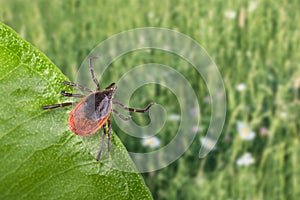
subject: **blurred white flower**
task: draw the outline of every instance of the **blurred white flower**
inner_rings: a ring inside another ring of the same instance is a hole
[[[226,18],[231,19],[235,19],[236,15],[236,12],[232,10],[227,10],[227,12],[226,10],[224,14]]]
[[[245,90],[246,90],[246,85],[243,83],[241,83],[237,85],[236,88],[237,90],[241,92]]]
[[[252,11],[256,10],[258,3],[257,1],[250,1],[248,5],[248,11],[250,12],[254,12]]]
[[[288,114],[288,113],[283,111],[283,112],[280,113],[280,117],[283,119],[287,118]]]
[[[237,124],[238,133],[239,133],[241,139],[244,140],[253,140],[255,137],[255,132],[253,132],[247,124],[243,122],[238,121]]]
[[[216,149],[216,143],[217,141],[211,138],[207,137],[202,137],[204,138],[200,138],[201,145],[206,149],[211,150]]]
[[[203,186],[201,185],[207,184],[207,180],[203,173],[198,173],[197,178],[196,176],[195,183],[199,186]]]
[[[149,19],[154,17],[154,13],[152,12],[148,12],[147,16]]]
[[[248,166],[255,163],[255,159],[252,157],[251,153],[247,152],[244,154],[244,155],[237,159],[236,164],[239,166]]]
[[[160,145],[160,141],[158,137],[154,136],[150,137],[144,138],[142,140],[142,144],[143,146],[147,146],[153,148],[159,147]]]
[[[170,120],[173,121],[179,121],[181,117],[179,114],[171,114],[169,117]]]

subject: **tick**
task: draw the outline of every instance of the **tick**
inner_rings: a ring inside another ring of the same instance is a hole
[[[103,130],[102,138],[96,160],[99,161],[102,151],[104,143],[105,136],[107,135],[108,141],[107,148],[110,153],[111,126],[110,115],[112,111],[123,120],[130,120],[130,116],[125,116],[119,113],[116,109],[112,108],[113,103],[121,108],[130,112],[144,113],[148,111],[153,104],[152,102],[143,109],[138,109],[127,107],[121,103],[113,101],[114,95],[117,89],[114,82],[101,91],[100,84],[95,77],[94,72],[92,65],[93,60],[97,57],[93,57],[89,59],[89,67],[91,75],[93,81],[96,85],[97,88],[95,92],[86,87],[76,83],[65,81],[61,83],[63,84],[75,87],[79,89],[84,92],[88,92],[89,95],[68,93],[64,91],[60,91],[62,96],[80,98],[81,100],[77,102],[67,102],[59,104],[55,104],[46,106],[42,106],[42,109],[52,109],[69,106],[74,106],[68,117],[68,125],[71,131],[77,135],[82,136],[89,136],[96,133],[101,127]]]

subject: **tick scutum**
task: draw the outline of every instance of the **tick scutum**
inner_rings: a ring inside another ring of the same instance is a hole
[[[98,121],[102,119],[108,115],[111,111],[112,105],[113,91],[104,91],[102,92],[98,92],[90,94],[86,99],[83,106],[83,109],[85,117],[89,119],[94,121]]]

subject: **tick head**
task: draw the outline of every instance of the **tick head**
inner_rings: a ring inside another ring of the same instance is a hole
[[[113,87],[115,84],[116,83],[112,83],[110,86],[105,89],[105,93],[108,98],[111,99],[113,98],[116,90],[117,90],[117,86]]]

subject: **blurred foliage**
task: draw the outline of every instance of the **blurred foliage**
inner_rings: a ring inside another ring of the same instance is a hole
[[[298,199],[300,192],[298,185],[300,181],[299,155],[300,151],[299,140],[299,121],[300,57],[300,37],[299,26],[300,14],[297,9],[300,5],[298,0],[225,1],[216,0],[210,1],[153,1],[149,2],[116,0],[110,1],[82,1],[76,0],[54,1],[9,1],[1,0],[0,20],[14,28],[20,34],[44,52],[71,80],[75,80],[77,70],[88,53],[99,43],[112,35],[128,29],[150,26],[164,27],[179,31],[193,38],[203,46],[218,66],[225,84],[228,102],[226,123],[216,149],[206,159],[198,160],[198,155],[201,144],[199,140],[206,132],[209,124],[211,110],[209,104],[204,98],[208,95],[206,87],[199,75],[187,64],[182,63],[178,57],[157,51],[150,52],[134,52],[123,56],[112,64],[102,81],[104,85],[119,78],[132,67],[142,63],[156,62],[171,66],[187,77],[198,96],[201,109],[201,120],[199,137],[181,158],[164,169],[143,175],[155,199]],[[150,85],[142,88],[132,97],[131,104],[137,107],[143,107],[145,101],[154,100],[165,107],[169,114],[178,113],[178,102],[174,101],[174,96],[164,88]],[[178,123],[168,121],[158,135],[162,146],[170,141],[178,128]],[[245,121],[257,135],[252,141],[242,141],[238,134],[236,121]],[[139,140],[132,138],[116,130],[128,150],[145,151]],[[256,161],[253,165],[243,167],[236,164],[237,159],[246,152],[250,152]],[[245,84],[245,91],[239,91],[236,87],[240,84]]]

